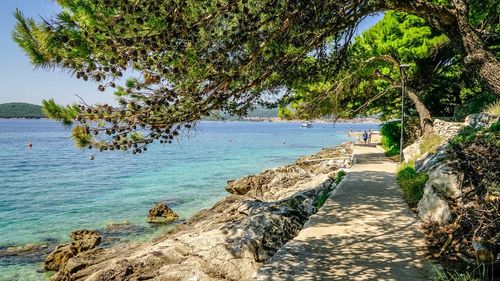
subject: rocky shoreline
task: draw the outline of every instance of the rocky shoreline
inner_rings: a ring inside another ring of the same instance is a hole
[[[346,143],[334,148],[322,150],[314,155],[298,159],[294,164],[267,170],[258,175],[249,176],[233,181],[229,181],[226,189],[232,194],[217,203],[211,208],[199,211],[190,219],[149,243],[124,243],[106,248],[95,248],[79,252],[61,265],[52,280],[146,280],[152,279],[169,280],[250,280],[259,267],[267,260],[271,258],[282,245],[297,235],[310,216],[317,212],[328,196],[336,187],[335,178],[339,170],[350,167],[352,159],[353,147],[351,143]]]

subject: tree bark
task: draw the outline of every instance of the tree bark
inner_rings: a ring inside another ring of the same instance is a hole
[[[487,48],[479,33],[471,26],[468,20],[469,8],[466,0],[452,0],[453,3],[456,9],[456,14],[458,29],[459,29],[462,43],[465,54],[464,62],[473,69],[495,94],[500,95],[500,64],[496,59],[496,58]]]
[[[422,103],[414,90],[410,88],[407,88],[407,93],[410,99],[414,104],[419,116],[421,132],[422,135],[427,134],[433,131],[432,120],[431,114],[424,104]]]

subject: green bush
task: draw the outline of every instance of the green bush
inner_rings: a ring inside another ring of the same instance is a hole
[[[318,209],[322,207],[328,198],[330,196],[331,192],[326,192],[321,194],[320,194],[316,202],[316,205]],[[335,178],[335,183],[338,185],[342,180],[346,174],[346,172],[342,170],[340,170],[336,173]],[[333,178],[334,177],[330,178],[333,179]]]
[[[403,164],[398,171],[396,179],[399,186],[403,192],[404,199],[407,201],[410,206],[416,206],[422,197],[424,192],[424,187],[426,182],[428,178],[427,174],[418,172],[415,169],[412,163],[407,164]]]
[[[342,180],[346,174],[346,172],[342,170],[339,170],[336,175],[336,181],[335,179],[336,184],[339,184]]]
[[[388,122],[382,125],[380,131],[382,136],[381,143],[385,151],[386,156],[392,156],[399,155],[400,151],[400,139],[401,125],[400,121],[391,121],[393,122]]]
[[[320,195],[317,200],[316,202],[316,206],[318,210],[319,209],[323,206],[330,195],[330,192],[325,192],[321,194]]]
[[[494,123],[488,128],[479,129],[475,129],[469,126],[462,128],[458,134],[454,137],[449,142],[451,146],[456,148],[460,145],[465,145],[469,144],[473,142],[477,139],[480,138],[494,145],[500,146],[500,142],[498,133],[500,132],[500,120],[499,122]]]
[[[457,135],[453,137],[450,141],[450,145],[455,147],[461,144],[469,143],[475,140],[476,139],[476,135],[479,130],[473,128],[469,126],[462,128]]]
[[[478,113],[482,112],[487,105],[493,102],[498,99],[495,94],[489,93],[483,92],[485,93],[476,94],[472,97],[464,101],[462,105],[455,107],[454,112],[454,119],[458,121],[459,120],[464,120],[466,116],[474,113]]]

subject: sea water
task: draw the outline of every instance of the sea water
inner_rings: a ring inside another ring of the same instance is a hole
[[[301,128],[299,123],[249,122],[202,122],[188,135],[169,145],[153,144],[146,153],[138,155],[122,152],[95,153],[76,149],[70,137],[70,130],[55,122],[47,120],[0,120],[0,248],[36,243],[59,242],[69,241],[69,232],[78,229],[104,229],[109,223],[126,221],[145,229],[140,234],[121,237],[121,241],[134,240],[146,240],[166,230],[148,225],[146,221],[148,210],[157,202],[166,201],[182,219],[186,219],[200,209],[209,207],[226,195],[225,186],[228,180],[259,172],[265,169],[291,163],[299,157],[312,154],[324,147],[331,147],[349,140],[347,133],[350,129],[354,131],[378,128],[373,124],[347,124],[315,123],[312,128]],[[3,257],[0,260],[0,280],[43,280],[48,276],[35,270],[42,267],[40,262],[22,260],[18,261]],[[32,149],[27,146],[28,142],[33,144]],[[93,153],[94,161],[88,158]]]

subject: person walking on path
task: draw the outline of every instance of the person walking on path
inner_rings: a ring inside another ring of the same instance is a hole
[[[371,144],[372,137],[372,133],[371,129],[369,129],[368,134],[368,144]]]
[[[365,130],[362,136],[363,138],[364,143],[365,147],[367,145],[368,135],[367,131]]]

